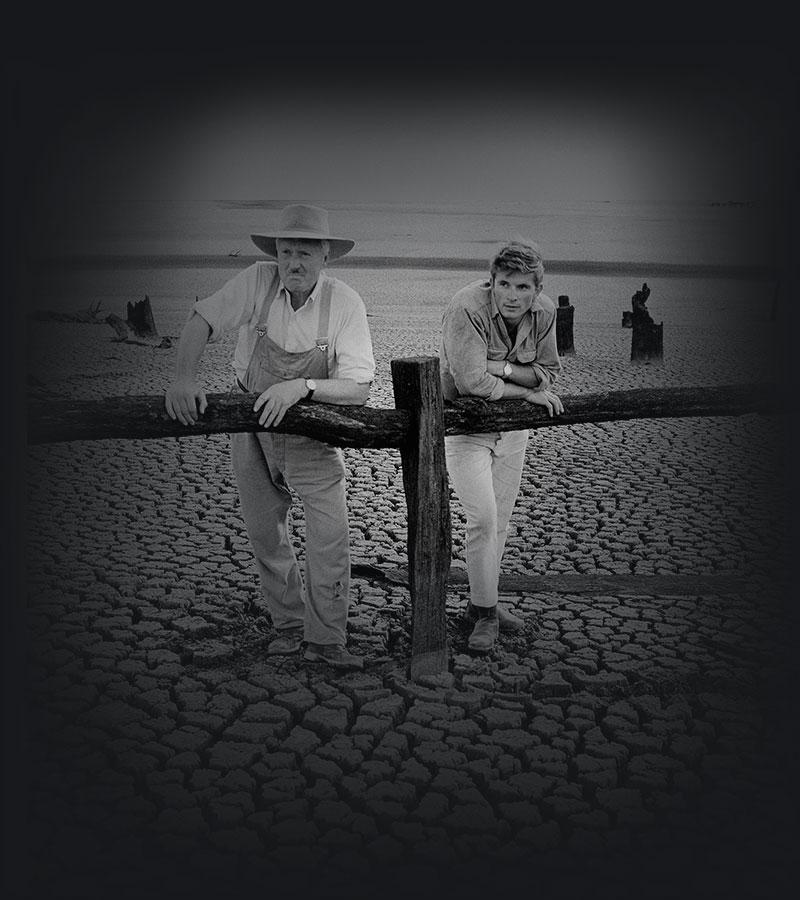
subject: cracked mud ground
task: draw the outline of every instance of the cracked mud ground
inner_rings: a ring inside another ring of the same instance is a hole
[[[622,896],[627,888],[647,896],[777,896],[796,851],[794,629],[779,422],[748,415],[739,419],[656,421],[549,429],[532,436],[520,498],[512,519],[501,584],[504,601],[527,621],[523,632],[505,635],[488,658],[466,650],[463,514],[453,501],[453,565],[447,596],[449,672],[415,683],[408,679],[410,600],[404,577],[406,530],[399,458],[393,451],[346,451],[354,560],[349,645],[367,659],[364,672],[344,674],[294,658],[268,659],[263,652],[274,631],[259,606],[257,581],[237,505],[225,436],[177,441],[101,441],[31,448],[28,467],[26,662],[19,689],[26,705],[24,867],[34,897],[418,896],[512,890],[551,896]],[[85,368],[91,337],[76,329],[64,343],[53,330],[42,336],[67,389],[90,394],[159,389],[136,380],[142,351],[114,346],[117,370],[99,352],[97,382]],[[586,340],[566,377],[565,392],[596,389],[598,368]],[[302,556],[303,522],[299,511],[294,521],[297,550]],[[375,344],[384,363],[397,343]],[[670,380],[665,369],[640,376]],[[608,375],[608,388],[631,386]]]

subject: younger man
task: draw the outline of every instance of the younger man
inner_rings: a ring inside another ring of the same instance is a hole
[[[544,264],[536,245],[514,240],[501,248],[490,263],[490,279],[474,282],[455,293],[444,314],[440,354],[440,369],[444,401],[472,395],[486,400],[521,399],[546,407],[550,416],[564,412],[561,400],[551,389],[561,369],[556,340],[556,306],[542,291]],[[519,492],[528,436],[528,429],[502,432],[455,435],[445,437],[446,461],[451,484],[466,514],[466,557],[470,594],[468,613],[475,622],[468,646],[478,652],[488,652],[494,647],[500,627],[519,629],[523,622],[498,606],[499,572],[511,513]]]

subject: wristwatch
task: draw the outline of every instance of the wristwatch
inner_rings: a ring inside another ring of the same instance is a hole
[[[304,399],[308,400],[312,398],[313,394],[317,387],[316,382],[312,379],[306,378],[304,383],[307,390],[307,394],[305,395]]]
[[[503,369],[503,377],[507,379],[512,376],[513,372],[510,362],[506,361],[505,365]]]

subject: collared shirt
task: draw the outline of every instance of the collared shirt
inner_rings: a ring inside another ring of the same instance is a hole
[[[297,311],[292,308],[288,290],[281,284],[269,310],[267,321],[267,336],[288,352],[302,352],[315,347],[318,334],[319,312],[319,297],[323,280],[328,280],[332,285],[331,305],[328,337],[331,378],[352,379],[363,384],[374,379],[375,365],[365,306],[359,294],[345,283],[323,272],[305,303]],[[244,269],[226,283],[220,290],[196,303],[193,309],[206,320],[211,328],[209,342],[216,342],[226,333],[238,327],[239,333],[232,365],[240,381],[244,379],[256,339],[256,331],[266,293],[272,281],[277,263],[260,261]]]
[[[543,388],[551,387],[561,371],[556,339],[556,306],[549,297],[541,292],[519,322],[514,340],[510,338],[505,322],[493,298],[490,281],[478,280],[459,290],[451,300],[443,316],[440,350],[440,375],[444,400],[451,400],[461,396],[474,396],[496,401],[504,395],[503,379],[487,373],[487,360],[505,360],[522,365],[530,365],[538,376]]]

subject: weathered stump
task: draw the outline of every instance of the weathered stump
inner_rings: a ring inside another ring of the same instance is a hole
[[[135,335],[140,338],[154,338],[159,336],[156,327],[148,295],[145,295],[145,299],[134,304],[128,301],[126,322]]]
[[[647,361],[663,358],[663,323],[656,324],[651,321],[638,323],[634,320],[632,333],[631,352],[631,361]]]
[[[574,344],[573,326],[574,320],[574,307],[570,304],[568,295],[559,295],[558,300],[556,327],[557,348],[559,355],[574,355],[575,351]]]
[[[135,303],[127,303],[127,316],[125,320],[114,314],[106,315],[105,322],[113,328],[116,333],[118,341],[137,344],[159,348],[170,348],[173,343],[169,337],[159,337],[151,307],[148,294],[143,300]]]
[[[646,307],[646,303],[651,291],[647,284],[643,283],[642,288],[632,296],[632,324],[631,361],[642,361],[646,362],[663,357],[663,323],[656,325]]]
[[[396,409],[407,411],[410,417],[408,433],[400,448],[404,486],[408,512],[408,548],[409,580],[412,611],[412,650],[410,673],[412,680],[424,675],[442,674],[447,671],[446,586],[451,556],[451,531],[449,501],[449,484],[445,460],[443,410],[438,357],[424,357],[392,360],[391,367]]]

